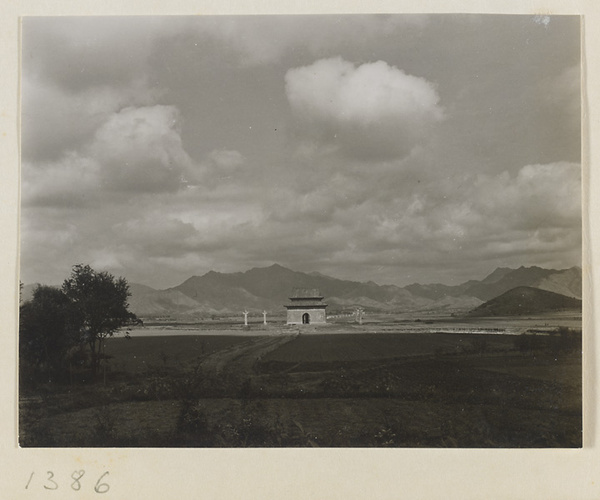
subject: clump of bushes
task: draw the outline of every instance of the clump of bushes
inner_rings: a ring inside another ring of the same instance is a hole
[[[534,334],[522,333],[514,338],[513,342],[515,349],[521,352],[529,352],[534,350],[538,350],[542,348],[544,339],[540,336]]]
[[[546,335],[524,333],[515,337],[513,342],[515,349],[521,352],[544,351],[548,351],[554,355],[581,350],[582,343],[581,336],[581,330],[573,329],[562,326]]]
[[[113,445],[117,437],[117,420],[115,415],[109,406],[102,406],[94,413],[94,425],[92,439],[92,446],[108,446]]]
[[[174,438],[175,442],[185,446],[210,447],[272,447],[292,445],[291,437],[278,413],[268,414],[260,402],[245,403],[243,413],[239,418],[216,422],[211,425],[207,416],[208,412],[200,399],[196,401],[182,401]]]
[[[205,407],[200,401],[182,400],[176,426],[176,431],[179,441],[183,442],[187,446],[208,446],[212,445],[212,434],[209,428]]]

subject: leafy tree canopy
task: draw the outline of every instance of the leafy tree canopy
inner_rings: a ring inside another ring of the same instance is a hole
[[[70,301],[61,290],[53,287],[37,285],[30,300],[21,305],[20,315],[19,347],[21,357],[30,361],[37,367],[45,367],[48,372],[57,370],[62,362],[67,351],[77,342],[78,329]]]
[[[113,335],[113,333],[136,318],[134,314],[128,311],[128,299],[130,295],[128,283],[124,278],[116,278],[108,272],[97,272],[88,265],[78,264],[73,267],[71,277],[63,282],[62,290],[73,306],[79,324],[82,340],[88,344],[91,352],[92,376],[95,381],[101,360],[100,353],[102,339]]]
[[[62,289],[73,305],[82,325],[83,332],[89,342],[90,341],[109,336],[136,317],[128,311],[129,286],[125,278],[116,278],[108,272],[97,272],[88,265],[79,264],[74,267],[70,278],[64,281]]]
[[[97,272],[88,265],[79,264],[74,266],[70,277],[64,281],[61,289],[45,286],[39,286],[35,289],[31,300],[20,305],[20,330],[19,347],[22,358],[30,362],[38,372],[59,373],[65,366],[74,349],[79,349],[86,344],[90,347],[92,375],[95,381],[101,359],[102,339],[111,336],[121,327],[137,319],[135,315],[128,311],[129,286],[125,278],[116,278],[108,272]]]

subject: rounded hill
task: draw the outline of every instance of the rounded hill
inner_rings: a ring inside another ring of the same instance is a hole
[[[519,286],[508,291],[488,301],[474,309],[468,314],[471,316],[516,316],[575,309],[581,310],[582,304],[581,300],[556,293],[531,287]]]

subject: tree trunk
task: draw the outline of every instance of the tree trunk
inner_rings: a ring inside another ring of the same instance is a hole
[[[95,340],[89,343],[91,351],[91,358],[92,378],[92,382],[96,384],[97,378],[98,365],[99,359],[98,354],[96,350],[96,344]]]
[[[103,383],[105,387],[106,385],[106,365],[105,346],[105,341],[103,338],[102,343],[102,354],[103,374]]]

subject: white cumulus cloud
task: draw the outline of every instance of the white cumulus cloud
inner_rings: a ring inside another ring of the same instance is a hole
[[[192,168],[192,161],[183,148],[179,127],[179,110],[173,106],[156,105],[137,108],[126,108],[114,114],[97,131],[90,153],[102,166],[101,172],[103,184],[110,189],[120,191],[154,192],[175,191],[181,186],[184,172]]]
[[[382,61],[357,66],[338,57],[319,60],[309,66],[290,69],[286,75],[286,92],[289,103],[304,133],[316,140],[337,145],[352,156],[364,159],[383,159],[406,157],[416,145],[424,140],[434,125],[443,119],[444,115],[435,86],[427,80],[407,74],[403,71]]]

